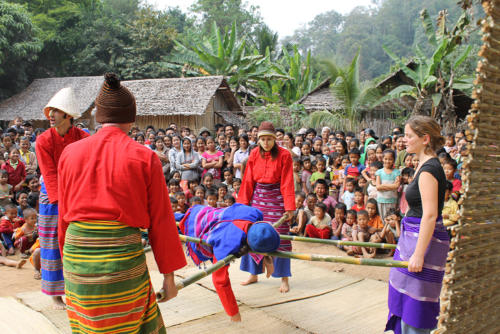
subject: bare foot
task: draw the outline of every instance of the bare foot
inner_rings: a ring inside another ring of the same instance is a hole
[[[263,262],[264,268],[266,272],[266,278],[269,278],[272,274],[274,271],[274,265],[272,257],[266,256],[263,258]]]
[[[376,254],[376,252],[374,251],[370,252],[368,252],[364,254],[363,255],[364,258],[374,258]]]
[[[347,250],[347,253],[345,253],[349,256],[350,256],[354,255],[354,251],[351,249]]]
[[[66,305],[62,299],[62,297],[60,296],[53,296],[52,298],[53,302],[53,306],[52,306],[54,310],[64,310],[66,309]]]
[[[255,283],[257,283],[258,279],[258,276],[256,275],[250,275],[250,276],[247,281],[241,282],[240,284],[244,286],[249,285]]]
[[[280,292],[283,293],[287,293],[290,289],[288,279],[288,277],[282,277],[281,281],[281,285],[279,289]]]
[[[34,275],[34,279],[37,280],[41,280],[41,273],[39,271],[35,271]]]
[[[16,266],[17,269],[21,269],[22,267],[27,261],[26,259],[22,259],[19,261],[18,262]]]
[[[241,316],[239,312],[236,315],[232,316],[231,317],[231,322],[241,322]]]

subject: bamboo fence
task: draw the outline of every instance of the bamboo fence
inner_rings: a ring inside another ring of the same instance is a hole
[[[437,330],[433,333],[500,333],[500,322],[498,314],[500,310],[500,245],[500,151],[499,146],[500,130],[500,0],[483,0],[482,4],[487,17],[482,21],[483,44],[479,54],[483,58],[478,62],[476,82],[478,86],[473,93],[474,103],[467,118],[468,123],[467,138],[471,141],[469,153],[463,164],[463,179],[464,199],[458,224],[452,227],[452,237],[441,297],[441,308]]]

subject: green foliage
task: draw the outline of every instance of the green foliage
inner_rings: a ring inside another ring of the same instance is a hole
[[[319,111],[311,113],[308,120],[305,121],[310,124],[320,124],[320,121],[336,127],[344,118],[348,121],[345,128],[354,129],[361,116],[361,110],[371,107],[379,98],[379,93],[372,83],[368,82],[361,82],[359,75],[359,50],[347,67],[341,67],[332,61],[324,61],[326,70],[329,75],[331,82],[330,88],[335,101],[337,101],[338,109],[331,112]]]
[[[240,0],[197,0],[190,8],[192,12],[201,15],[201,25],[202,31],[206,34],[210,34],[213,28],[214,22],[220,30],[228,29],[234,22],[238,30],[239,31],[244,31],[248,33],[254,32],[262,23],[262,19],[259,12],[259,8],[254,6],[249,6],[248,3]]]
[[[276,128],[284,128],[283,119],[281,113],[280,104],[267,104],[269,105],[259,107],[252,111],[248,114],[248,118],[249,124],[259,124],[264,121],[271,121]]]
[[[19,5],[4,2],[0,2],[0,99],[5,98],[27,83],[29,76],[29,67],[36,59],[38,54],[42,47],[41,41],[36,37],[37,31],[25,9]]]

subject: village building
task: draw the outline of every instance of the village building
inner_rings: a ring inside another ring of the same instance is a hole
[[[171,122],[188,127],[197,133],[203,126],[213,130],[215,123],[231,123],[241,127],[246,125],[242,109],[223,76],[207,76],[203,77],[134,80],[121,82],[136,96],[137,110],[136,126],[143,129],[148,125],[152,125],[156,128],[166,128]],[[83,116],[77,121],[84,123],[87,128],[94,129],[96,125],[93,114],[94,106],[94,100],[103,82],[103,76],[75,77],[36,79],[22,92],[0,103],[0,120],[4,121],[3,128],[18,115],[26,121],[30,121],[35,127],[48,128],[49,124],[42,112],[45,105],[56,92],[65,87],[73,87],[78,107]]]

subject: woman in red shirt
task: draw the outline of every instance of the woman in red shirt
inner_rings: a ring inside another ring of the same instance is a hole
[[[262,211],[266,222],[273,223],[277,221],[285,214],[289,221],[295,210],[295,196],[292,167],[292,159],[290,153],[276,144],[276,138],[274,126],[271,122],[261,122],[258,133],[258,147],[251,151],[244,171],[241,188],[238,194],[238,203],[252,206]],[[241,285],[246,285],[257,282],[258,274],[262,273],[262,255],[250,254],[242,257],[240,269],[250,273],[250,278]],[[289,259],[274,258],[274,272],[272,276],[281,278],[280,292],[284,293],[289,291],[288,279],[291,275]],[[279,251],[291,251],[291,241],[281,240]],[[278,233],[287,234],[290,228],[286,223],[277,228]]]

